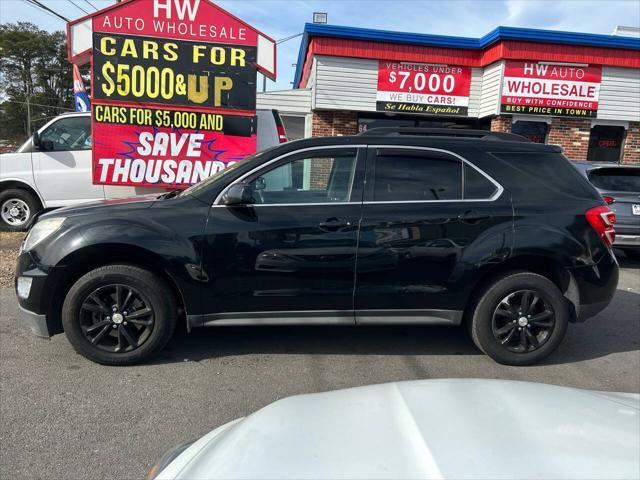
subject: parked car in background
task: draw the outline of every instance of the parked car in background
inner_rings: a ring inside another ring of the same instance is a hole
[[[277,401],[246,417],[228,423],[197,440],[183,444],[167,452],[151,469],[147,480],[254,479],[292,478],[389,479],[583,479],[592,478],[625,479],[637,478],[640,472],[640,394],[600,392],[533,383],[496,380],[441,379],[392,383],[290,397]]]
[[[600,164],[588,162],[575,162],[575,166],[596,188],[601,194],[616,216],[615,226],[616,232],[614,247],[621,249],[631,259],[640,260],[640,165],[620,165],[608,163]]]
[[[144,361],[164,347],[180,321],[189,330],[206,326],[292,324],[387,324],[468,325],[475,344],[496,361],[514,366],[536,363],[554,351],[563,339],[569,322],[580,322],[606,308],[616,290],[619,267],[612,252],[613,214],[600,195],[555,146],[534,144],[517,135],[471,130],[380,130],[358,136],[314,138],[291,142],[263,151],[220,172],[181,193],[100,202],[47,213],[39,217],[24,242],[16,269],[16,289],[19,301],[36,333],[45,337],[64,331],[76,350],[93,361],[117,366]]]
[[[19,231],[26,229],[32,217],[42,210],[78,204],[98,200],[162,193],[167,190],[161,188],[101,185],[94,185],[92,181],[91,122],[89,113],[69,113],[55,118],[38,130],[37,140],[40,146],[34,146],[34,136],[26,141],[16,153],[0,155],[0,230]],[[257,110],[257,151],[288,141],[283,125],[277,110]]]

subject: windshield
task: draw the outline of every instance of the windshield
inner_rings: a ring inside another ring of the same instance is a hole
[[[256,160],[277,147],[274,146],[247,157],[243,160],[232,165],[212,175],[198,183],[195,184],[183,191],[181,195],[190,195],[199,192],[207,187],[224,178],[229,174],[235,171],[240,166],[247,162]]]
[[[607,168],[601,168],[593,171],[589,173],[589,178],[593,185],[602,190],[625,192],[640,192],[640,169],[632,168],[617,168],[613,169]]]

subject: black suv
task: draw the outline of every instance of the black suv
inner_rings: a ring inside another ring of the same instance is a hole
[[[361,136],[304,139],[263,151],[180,193],[173,192],[157,197],[107,201],[49,212],[36,219],[19,256],[16,277],[17,296],[37,335],[47,336],[64,332],[77,351],[93,361],[113,365],[134,364],[162,350],[179,323],[189,331],[204,326],[247,325],[332,324],[364,325],[393,324],[467,325],[477,346],[498,362],[514,365],[534,364],[554,351],[564,337],[568,323],[582,321],[607,307],[616,289],[619,268],[611,249],[614,216],[598,193],[554,146],[533,144],[516,135],[477,131],[413,129],[374,129]]]

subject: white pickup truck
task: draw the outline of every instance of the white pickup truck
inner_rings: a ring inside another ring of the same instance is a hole
[[[26,229],[33,215],[41,210],[66,206],[108,198],[129,197],[167,191],[161,188],[99,185],[92,184],[91,122],[89,113],[70,113],[55,118],[38,130],[37,137],[38,146],[34,148],[34,137],[29,139],[14,153],[0,155],[0,231],[21,231]],[[261,150],[285,141],[286,137],[279,114],[274,110],[257,110],[257,149]]]

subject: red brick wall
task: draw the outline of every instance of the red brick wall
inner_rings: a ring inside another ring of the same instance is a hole
[[[623,163],[640,163],[640,122],[629,122],[629,124],[623,150]]]
[[[333,158],[316,158],[311,162],[310,177],[310,190],[326,190],[330,179],[333,162]]]
[[[491,131],[507,133],[511,133],[512,125],[512,117],[508,116],[498,116],[491,119]]]
[[[591,119],[580,119],[553,117],[550,126],[547,143],[552,144],[560,145],[563,149],[565,156],[572,160],[586,160],[587,156],[591,126]]]
[[[357,113],[349,111],[314,111],[312,122],[312,136],[316,137],[321,136],[338,136],[353,135],[357,134]]]

